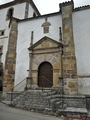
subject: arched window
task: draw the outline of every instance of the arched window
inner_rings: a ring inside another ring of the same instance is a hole
[[[33,14],[33,17],[36,17],[35,11]]]
[[[6,20],[10,20],[8,19],[12,18],[13,14],[13,10],[15,9],[11,8],[7,11],[7,13]]]

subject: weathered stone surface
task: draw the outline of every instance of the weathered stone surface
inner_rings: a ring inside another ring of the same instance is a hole
[[[59,86],[59,82],[58,78],[60,74],[61,76],[61,47],[58,47],[59,43],[58,44],[54,42],[52,42],[54,41],[48,38],[50,40],[45,40],[47,39],[43,40],[40,44],[39,42],[39,46],[38,43],[36,47],[35,45],[35,47],[32,51],[32,64],[31,68],[32,76],[32,85],[37,85],[38,83],[38,69],[41,63],[45,62],[49,62],[53,67],[53,85],[57,86],[58,84]]]
[[[74,95],[74,90],[76,94],[77,90],[77,80],[76,82],[77,76],[77,69],[76,64],[75,51],[74,44],[73,29],[72,14],[73,3],[71,1],[69,4],[65,4],[63,5],[65,6],[61,5],[62,13],[62,18],[63,34],[63,44],[64,42],[63,51],[63,78],[65,82],[65,79],[71,79],[73,80],[74,78],[75,82],[72,81],[71,83],[71,80],[69,81],[67,86],[67,91],[64,91],[67,93],[68,90],[68,94],[69,94],[73,93]],[[73,87],[73,91],[72,89]]]
[[[68,82],[68,87],[74,89],[75,92],[77,89],[77,83],[75,82]]]
[[[16,58],[16,53],[17,39],[17,27],[18,25],[15,19],[12,19],[11,25],[12,23],[11,28],[9,39],[8,52],[7,53],[5,67],[5,72],[3,84],[4,88],[3,91],[8,92],[12,91],[12,89],[14,85],[15,70]],[[6,85],[4,81],[7,81],[7,85]]]
[[[12,75],[8,74],[7,75],[6,73],[5,78],[9,79],[7,78],[12,78]]]
[[[72,35],[73,37],[72,24],[72,3],[71,5],[67,6],[69,5],[63,7],[62,10],[62,15],[63,27],[63,31],[64,43],[64,47],[63,51],[64,49],[64,54],[65,60],[63,61],[64,65],[64,71],[65,69],[68,70],[75,70],[76,68],[75,64],[76,66],[76,59],[74,59],[70,58],[70,56],[71,58],[73,54],[74,56],[74,50],[75,52],[74,47],[74,43],[72,37],[73,39]],[[67,56],[69,56],[69,58],[68,60],[67,61]],[[68,44],[66,47],[65,44]],[[69,9],[66,9],[67,8]]]

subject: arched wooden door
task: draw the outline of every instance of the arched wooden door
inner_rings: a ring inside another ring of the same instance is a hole
[[[52,65],[48,62],[44,62],[39,66],[38,73],[38,86],[41,87],[52,87],[53,85],[53,69]]]

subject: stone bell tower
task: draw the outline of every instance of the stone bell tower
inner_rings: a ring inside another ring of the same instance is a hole
[[[63,59],[62,57],[63,61],[63,72],[64,88],[64,93],[67,94],[77,94],[77,90],[78,86],[77,85],[77,71],[76,62],[75,51],[74,42],[73,29],[73,25],[72,14],[74,7],[74,5],[73,0],[71,0],[71,1],[60,4],[60,8],[62,15],[62,22],[63,38]]]

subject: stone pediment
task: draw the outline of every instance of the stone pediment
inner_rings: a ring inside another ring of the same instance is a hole
[[[29,50],[42,49],[50,49],[48,48],[52,49],[50,48],[56,48],[64,46],[62,44],[62,43],[56,41],[50,38],[45,36],[46,37],[44,37],[37,42],[35,44],[28,48]]]

